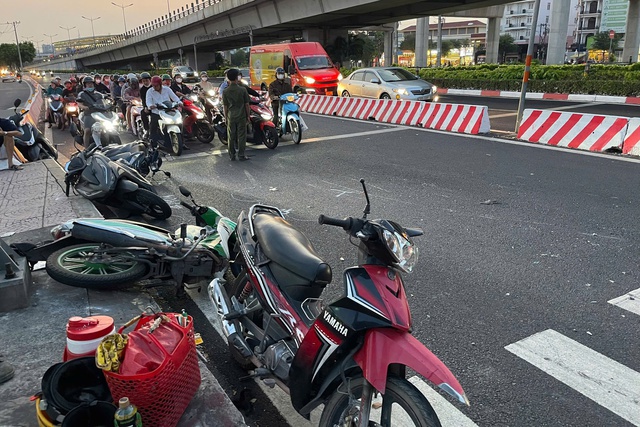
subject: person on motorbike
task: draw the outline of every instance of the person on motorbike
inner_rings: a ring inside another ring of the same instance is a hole
[[[78,81],[76,77],[71,77],[70,80],[72,84],[72,88],[76,95],[78,92],[78,86],[77,81]]]
[[[144,108],[141,112],[141,118],[145,131],[149,132],[149,117],[150,113],[147,107],[146,102],[146,96],[147,92],[151,87],[151,75],[147,72],[142,72],[141,77],[142,86],[140,89],[140,95],[142,103]]]
[[[92,127],[95,121],[91,115],[92,106],[99,101],[104,99],[104,95],[99,92],[95,91],[94,80],[91,76],[85,76],[82,82],[83,89],[78,96],[77,102],[83,111],[84,146],[87,147],[90,145],[92,136]],[[93,139],[97,146],[101,146],[100,137],[100,132],[96,132],[96,135],[93,135]]]
[[[72,97],[75,98],[76,93],[72,83],[69,79],[64,82],[64,89],[62,92],[63,99],[64,98]]]
[[[120,112],[124,113],[125,111],[122,100],[123,88],[125,84],[125,77],[119,76],[116,83],[113,87],[113,89],[111,92],[118,107]]]
[[[53,121],[53,116],[50,108],[49,107],[49,97],[53,95],[62,95],[63,91],[63,88],[57,85],[57,81],[55,79],[51,79],[50,86],[46,89],[45,94],[47,98],[47,106],[46,113],[45,122],[48,122],[48,127],[51,128]]]
[[[253,89],[243,80],[243,76],[241,72],[239,72],[238,80],[238,84],[246,89],[249,95],[257,97],[260,97],[260,93],[259,93]]]
[[[146,106],[151,110],[150,121],[150,127],[151,141],[157,143],[163,139],[162,135],[160,133],[159,122],[160,118],[158,106],[168,101],[172,101],[181,104],[180,100],[172,90],[170,87],[163,85],[162,79],[158,76],[153,76],[151,80],[151,88],[147,90],[146,97]],[[164,145],[161,142],[160,145]]]
[[[100,93],[102,94],[106,94],[110,93],[108,88],[102,80],[101,76],[97,74],[97,75],[94,76],[95,87],[95,91]],[[104,77],[108,79],[107,75]]]
[[[135,77],[129,81],[129,87],[123,91],[122,98],[124,105],[126,105],[126,120],[128,129],[127,129],[129,133],[135,134],[133,124],[131,118],[131,106],[130,101],[133,99],[140,99],[140,90],[138,81]]]
[[[279,119],[280,111],[279,113],[280,104],[279,100],[280,96],[284,94],[293,92],[290,82],[285,80],[285,70],[281,67],[276,68],[276,79],[269,85],[268,90],[272,105],[274,116],[274,120],[277,128],[279,125]]]
[[[162,77],[162,85],[170,87],[172,83],[172,81],[171,77],[167,74],[163,74]]]
[[[172,85],[170,86],[174,93],[179,97],[185,97],[191,93],[191,89],[186,85],[182,83],[183,80],[181,75],[177,73],[174,77],[174,81]]]
[[[229,69],[227,69],[226,71],[225,69],[224,75],[225,79],[224,80],[219,87],[219,95],[222,100],[223,93],[224,91],[229,85],[228,73]]]
[[[208,75],[206,71],[201,71],[200,76],[201,81],[195,85],[197,86],[207,93],[211,90],[215,90],[215,86],[212,82],[208,81]]]

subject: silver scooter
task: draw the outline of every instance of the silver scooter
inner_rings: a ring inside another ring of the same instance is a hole
[[[58,151],[54,145],[34,126],[29,122],[24,120],[24,116],[30,111],[27,110],[18,111],[18,107],[23,102],[19,99],[14,100],[14,115],[9,117],[22,132],[22,135],[14,137],[15,146],[26,159],[30,162],[48,158],[58,159]]]

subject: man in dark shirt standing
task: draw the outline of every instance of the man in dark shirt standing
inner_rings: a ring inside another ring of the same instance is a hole
[[[228,136],[228,148],[231,161],[236,160],[236,149],[239,160],[244,161],[249,159],[245,154],[246,141],[247,137],[246,132],[246,127],[250,117],[249,97],[246,90],[238,84],[239,71],[235,69],[228,70],[227,77],[230,83],[223,93],[223,99],[224,113],[227,124]]]

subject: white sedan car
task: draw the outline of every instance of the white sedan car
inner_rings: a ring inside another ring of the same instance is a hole
[[[418,101],[433,101],[437,100],[437,87],[429,82],[421,79],[405,69],[398,67],[374,67],[358,69],[339,82],[338,87],[338,95],[345,97],[361,97],[381,99],[399,99]]]

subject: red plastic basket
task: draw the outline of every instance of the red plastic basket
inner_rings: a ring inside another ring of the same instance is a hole
[[[171,319],[172,327],[178,327],[184,334],[172,354],[167,351],[155,340],[164,353],[164,358],[159,367],[148,373],[127,376],[105,371],[104,372],[110,391],[115,402],[126,396],[138,408],[145,426],[166,427],[175,427],[195,394],[199,388],[201,379],[194,338],[193,319],[189,315],[187,327],[183,327],[178,324],[177,318],[180,314],[168,313],[167,316]],[[158,315],[153,316],[142,316],[134,329],[137,330],[155,320]],[[123,363],[126,362],[126,348]],[[118,331],[122,333],[124,326]]]

